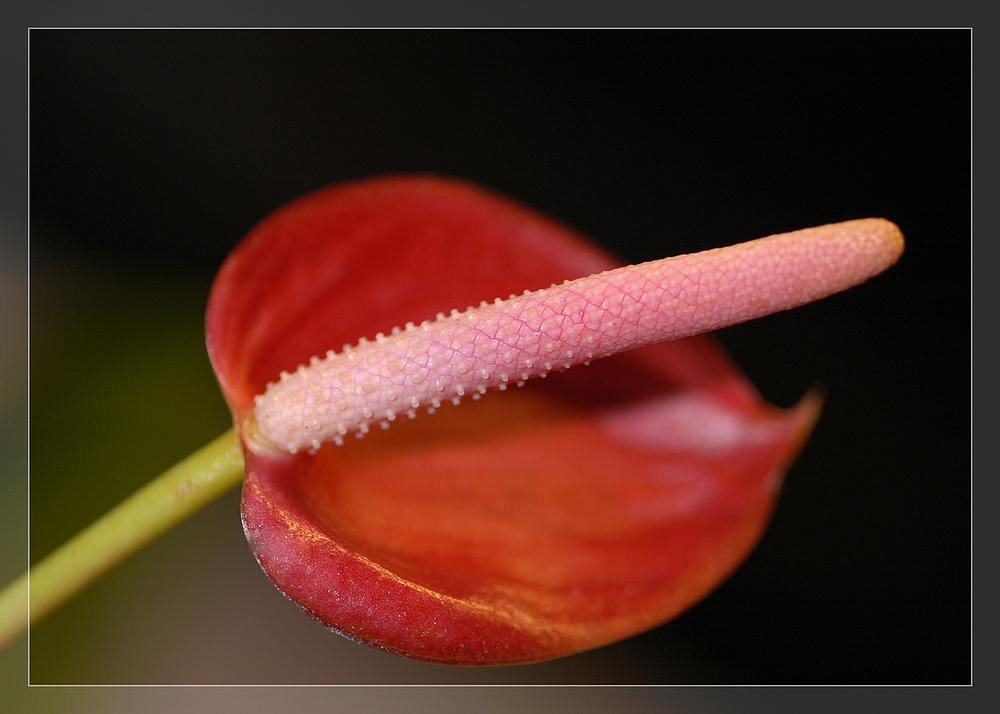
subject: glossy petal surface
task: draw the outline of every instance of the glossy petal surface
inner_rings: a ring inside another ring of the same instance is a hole
[[[323,624],[352,638],[402,655],[448,664],[496,664],[535,661],[598,646],[662,624],[702,598],[732,572],[753,548],[768,522],[784,471],[805,439],[820,407],[813,396],[789,412],[769,407],[710,338],[699,337],[647,347],[581,366],[427,415],[397,420],[390,429],[293,457],[248,450],[242,517],[252,551],[277,587]],[[278,210],[255,227],[225,262],[213,288],[207,315],[208,351],[238,425],[271,380],[318,355],[402,324],[615,267],[615,260],[584,237],[543,215],[461,181],[424,176],[378,178],[319,190]]]

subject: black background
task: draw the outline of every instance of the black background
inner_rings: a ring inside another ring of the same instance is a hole
[[[126,275],[174,274],[202,305],[213,274],[226,253],[256,221],[284,202],[323,184],[387,171],[432,171],[466,177],[518,198],[577,226],[633,263],[807,226],[871,215],[896,220],[907,237],[907,251],[898,266],[862,287],[803,309],[724,331],[719,337],[768,400],[789,407],[814,383],[826,386],[829,401],[813,438],[791,472],[772,526],[757,551],[726,584],[685,615],[651,633],[559,663],[493,670],[416,669],[391,676],[439,681],[858,683],[965,683],[970,679],[970,34],[961,30],[739,31],[32,31],[30,35],[31,268],[101,263]],[[35,516],[59,491],[32,477],[32,557],[69,535],[37,532]],[[34,668],[56,682],[75,670],[44,665],[47,644],[62,640],[39,630],[31,648]],[[96,682],[150,681],[109,670],[90,673]],[[234,500],[220,517],[240,536]],[[277,648],[254,654],[257,661],[290,656]],[[32,373],[33,395],[47,377]],[[33,449],[51,448],[33,435]],[[197,681],[215,680],[202,668]]]

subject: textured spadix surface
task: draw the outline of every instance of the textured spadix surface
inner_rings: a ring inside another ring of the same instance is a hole
[[[293,374],[283,371],[279,383],[270,383],[264,394],[255,397],[254,419],[263,439],[291,454],[333,440],[340,444],[348,432],[366,433],[373,419],[387,427],[401,411],[414,418],[417,407],[438,408],[446,398],[456,404],[469,391],[475,399],[492,387],[504,388],[512,380],[520,385],[532,377],[655,343],[696,335],[813,301],[863,281],[895,260],[898,231],[889,222],[870,219],[798,231],[724,248],[612,270],[489,303],[429,321],[393,328],[390,337],[378,332],[373,343],[363,337],[357,346],[346,345],[340,354],[330,350],[324,359],[314,356]]]
[[[378,178],[319,190],[275,212],[256,227],[226,260],[213,288],[207,315],[208,351],[247,448],[242,517],[250,545],[268,575],[282,591],[324,624],[350,637],[406,656],[453,664],[526,662],[566,654],[620,639],[668,620],[707,594],[743,560],[766,526],[785,470],[807,436],[819,410],[815,396],[786,412],[767,406],[712,340],[696,336],[627,352],[451,408],[354,439],[341,437],[414,410],[662,339],[682,337],[800,304],[862,281],[893,263],[903,247],[893,224],[872,219],[816,229],[586,278],[614,267],[614,260],[579,234],[543,216],[461,181],[418,176]],[[530,294],[449,316],[450,311],[528,290]]]

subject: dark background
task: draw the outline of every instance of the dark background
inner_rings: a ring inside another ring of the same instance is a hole
[[[262,576],[242,537],[234,493],[150,547],[32,632],[30,674],[35,683],[451,682],[666,683],[966,683],[970,675],[970,33],[966,31],[91,31],[45,30],[30,33],[31,345],[31,556],[41,557],[155,474],[227,428],[228,418],[204,353],[201,320],[211,278],[227,252],[256,221],[287,200],[330,182],[393,171],[434,171],[472,179],[538,207],[586,231],[632,263],[812,225],[872,215],[894,219],[907,237],[907,253],[888,273],[857,289],[808,307],[721,332],[719,337],[767,399],[789,407],[812,385],[825,385],[829,399],[814,436],[790,473],[772,525],[756,552],[730,580],[684,616],[644,636],[552,663],[497,669],[454,669],[416,663],[369,650],[327,633],[286,602]]]

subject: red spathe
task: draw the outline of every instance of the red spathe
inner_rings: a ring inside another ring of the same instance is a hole
[[[688,338],[615,356],[495,394],[406,420],[339,447],[327,444],[314,455],[274,456],[248,450],[242,516],[250,545],[267,574],[284,593],[325,625],[354,639],[406,656],[449,664],[501,664],[541,660],[603,645],[662,624],[702,598],[731,573],[754,547],[770,518],[784,471],[801,447],[819,411],[814,395],[789,412],[769,407],[710,338]],[[545,216],[462,181],[426,176],[381,177],[323,189],[281,208],[258,225],[228,258],[213,287],[207,318],[208,349],[227,400],[239,424],[269,381],[326,351],[435,314],[605,270],[616,262],[587,239]]]

